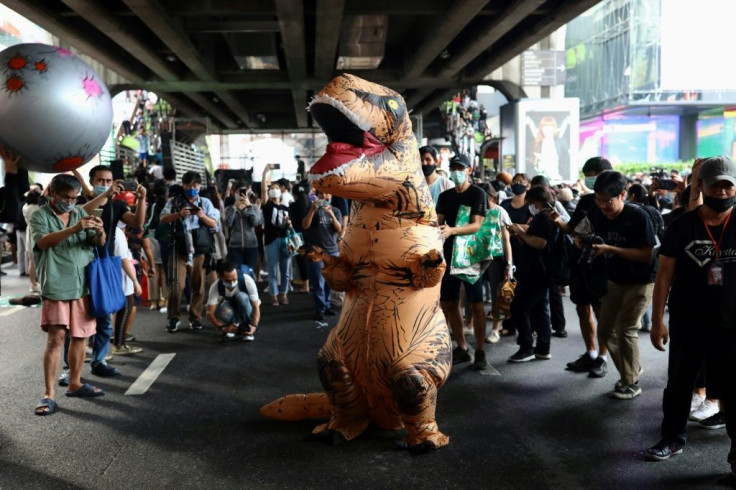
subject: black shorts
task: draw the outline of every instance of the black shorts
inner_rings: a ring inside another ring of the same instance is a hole
[[[474,285],[453,276],[449,273],[450,268],[449,264],[442,279],[441,288],[440,301],[459,301],[460,297],[460,290],[461,284],[464,284],[466,291],[466,298],[469,303],[483,303],[483,281],[482,277],[477,280]]]
[[[588,290],[580,267],[574,266],[571,270],[569,289],[570,291],[570,299],[572,303],[578,306],[586,305],[590,305],[596,308],[600,307],[601,299],[590,294]]]

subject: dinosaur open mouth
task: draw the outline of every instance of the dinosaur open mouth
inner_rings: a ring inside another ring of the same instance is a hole
[[[331,175],[344,175],[346,171],[352,164],[362,161],[366,158],[383,152],[387,147],[368,131],[370,125],[351,112],[340,102],[327,96],[323,96],[314,100],[310,106],[312,116],[326,134],[330,143],[327,146],[325,154],[311,167],[309,177],[311,181],[318,180]]]

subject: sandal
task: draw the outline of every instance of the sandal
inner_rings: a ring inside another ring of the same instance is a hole
[[[54,414],[57,408],[55,400],[50,398],[42,398],[39,404],[34,408],[34,413],[39,416],[44,416]]]
[[[286,294],[282,294],[284,295],[281,295],[281,304],[286,305],[290,304]]]

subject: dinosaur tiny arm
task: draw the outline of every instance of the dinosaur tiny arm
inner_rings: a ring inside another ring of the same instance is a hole
[[[410,266],[413,274],[412,279],[412,284],[414,288],[418,289],[431,287],[435,286],[441,282],[446,267],[442,253],[434,249],[419,257]]]
[[[324,266],[322,270],[322,275],[334,291],[347,291],[354,288],[354,284],[352,280],[353,270],[353,266],[337,257],[327,254],[321,247],[313,246],[311,251],[306,252],[306,257],[315,262],[323,262]]]

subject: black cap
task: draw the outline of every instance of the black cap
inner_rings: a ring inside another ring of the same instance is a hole
[[[457,166],[461,166],[467,168],[472,167],[472,163],[470,159],[467,155],[463,154],[457,154],[451,158],[449,162],[449,167]]]

